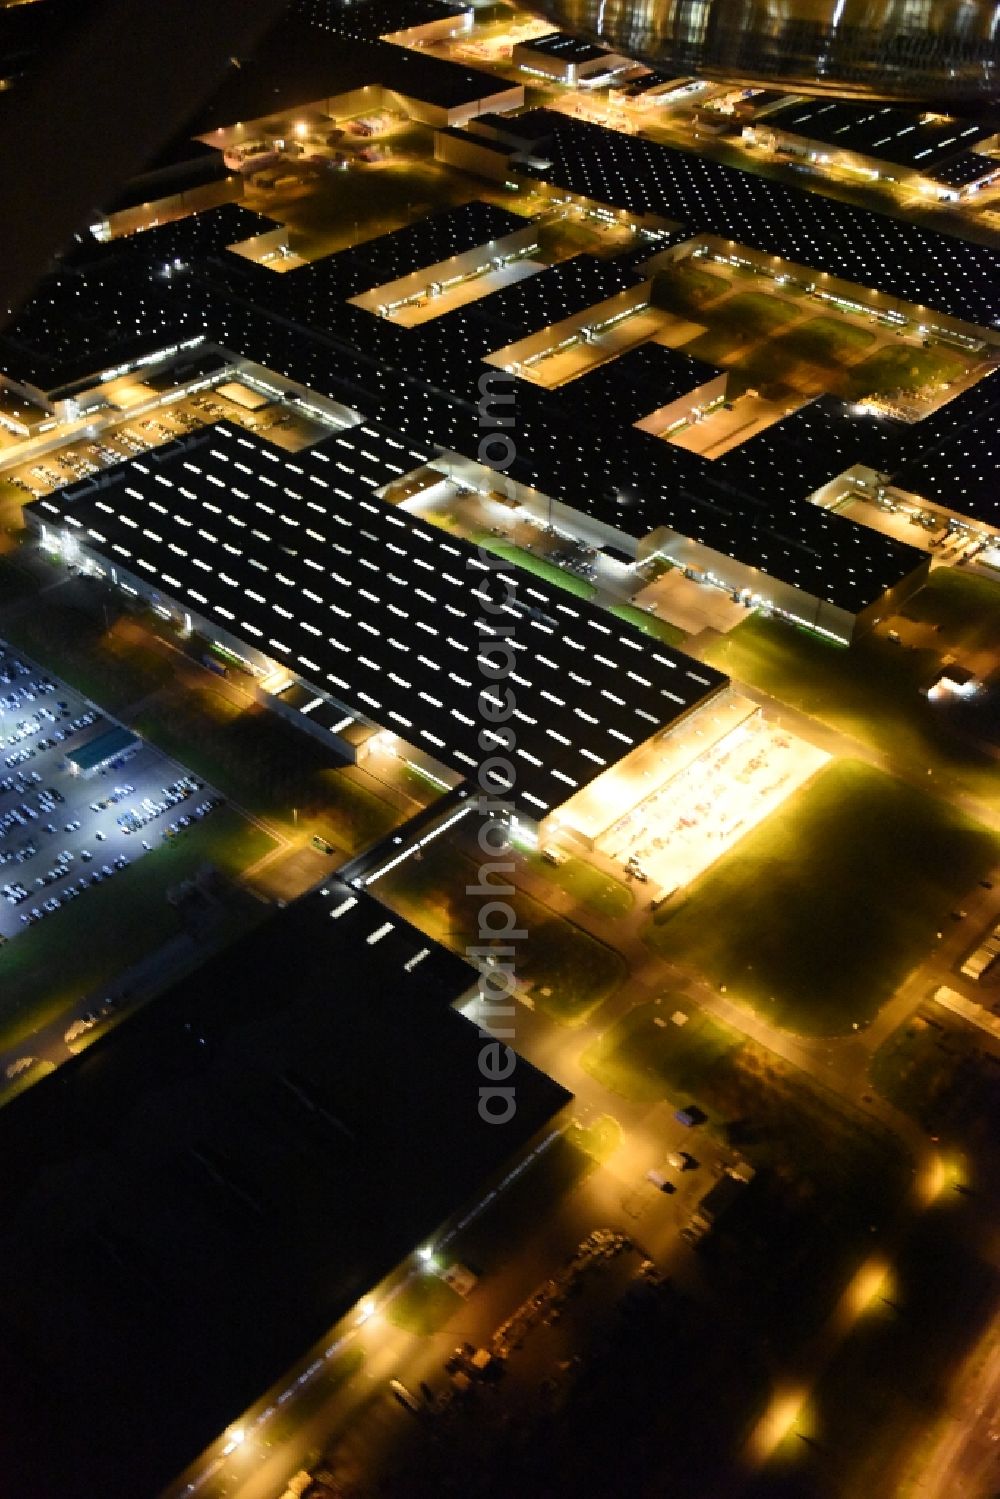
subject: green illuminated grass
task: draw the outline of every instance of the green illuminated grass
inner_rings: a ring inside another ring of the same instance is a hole
[[[990,1053],[984,1049],[982,1033],[960,1022],[936,1005],[926,1004],[878,1048],[871,1061],[870,1078],[881,1095],[920,1122],[930,1132],[952,1139],[974,1140],[988,1135],[996,1088]]]
[[[811,319],[786,332],[781,339],[781,346],[802,359],[823,365],[849,357],[872,345],[877,334],[842,317],[827,315]]]
[[[343,851],[353,853],[388,833],[403,815],[368,788],[344,767],[336,767],[322,746],[259,705],[238,703],[208,686],[196,690],[179,685],[153,697],[132,727],[253,813],[289,821],[293,807],[322,836]]]
[[[440,1331],[462,1305],[462,1297],[436,1274],[423,1274],[411,1279],[385,1309],[385,1319],[394,1326],[419,1336],[429,1336]]]
[[[860,762],[838,761],[829,765],[693,883],[683,905],[656,913],[646,933],[653,950],[692,966],[778,1024],[804,1033],[839,1033],[870,1020],[911,969],[933,947],[936,932],[956,902],[995,861],[999,847],[995,835],[946,804]]]
[[[13,1047],[29,1037],[34,1030],[68,1012],[79,1001],[184,929],[182,916],[165,900],[168,889],[197,874],[208,863],[227,876],[236,876],[275,846],[272,839],[228,807],[223,806],[170,841],[157,846],[116,875],[8,941],[0,951],[0,1048]]]
[[[515,967],[518,980],[529,988],[532,1003],[564,1025],[580,1025],[625,977],[625,965],[620,955],[572,922],[552,912],[518,888],[508,900],[528,937],[516,943]],[[478,943],[478,916],[483,897],[466,893],[480,878],[473,861],[439,838],[423,849],[421,860],[410,859],[379,880],[376,888],[379,898],[432,937],[460,951]]]
[[[622,1126],[611,1115],[603,1115],[587,1126],[574,1122],[566,1132],[566,1138],[571,1144],[598,1163],[605,1163],[620,1145],[623,1138]]]
[[[850,371],[848,379],[849,394],[855,399],[871,394],[891,394],[898,390],[912,391],[932,382],[957,380],[969,368],[969,360],[957,351],[939,346],[925,348],[898,343],[884,347]]]
[[[272,208],[290,226],[292,247],[307,260],[384,235],[394,229],[479,196],[475,180],[426,159],[416,159],[413,150],[421,144],[419,135],[406,135],[389,142],[395,157],[377,165],[354,163],[344,171],[331,173],[304,195],[298,189],[261,196],[265,212]],[[395,274],[387,270],[386,279],[393,279]]]
[[[653,305],[680,317],[700,321],[701,310],[728,292],[731,285],[726,278],[693,265],[689,259],[656,273],[653,282],[651,298]]]
[[[972,651],[981,650],[1000,651],[1000,582],[958,567],[944,567],[933,570],[925,586],[904,605],[902,613],[907,618],[939,627],[942,646]]]
[[[668,998],[661,1004],[638,1005],[602,1035],[584,1051],[581,1061],[584,1070],[613,1093],[637,1103],[651,1103],[666,1097],[680,1103],[685,1097],[706,1097],[710,1075],[719,1070],[719,1063],[742,1044],[738,1034],[701,1013],[692,1014],[684,1026],[676,1026],[670,1018],[677,1005]],[[680,1008],[690,1014],[690,1004],[680,1000]]]
[[[910,1181],[909,1164],[886,1133],[856,1110],[811,1085],[798,1069],[695,1009],[690,1001],[665,995],[660,1004],[641,1004],[620,1019],[582,1053],[581,1065],[599,1084],[640,1106],[664,1103],[671,1109],[693,1102],[705,1112],[707,1122],[685,1134],[684,1145],[699,1160],[705,1135],[736,1149],[758,1169],[742,1203],[701,1248],[701,1271],[718,1302],[729,1306],[742,1325],[756,1323],[773,1347],[801,1338],[828,1313],[847,1276],[870,1245],[872,1225],[887,1220]],[[671,1021],[676,1008],[690,1016],[680,1028]]]
[[[634,905],[634,894],[623,882],[596,869],[584,859],[572,857],[558,867],[549,863],[535,852],[523,857],[534,873],[546,879],[576,899],[582,905],[602,916],[618,917],[628,913]]]
[[[621,604],[610,606],[608,612],[623,620],[642,632],[669,645],[676,646],[682,644],[687,637],[684,631],[673,624],[632,605]]]
[[[58,594],[38,592],[30,605],[3,622],[2,634],[18,649],[102,707],[114,713],[162,686],[172,677],[173,669],[170,661],[141,639],[126,619],[106,625],[100,611],[75,607],[60,590]]]
[[[846,650],[813,634],[753,615],[706,651],[705,659],[737,680],[746,682],[886,755],[895,767],[923,777],[931,770],[927,788],[939,787],[949,794],[965,794],[992,807],[1000,807],[1000,782],[993,759],[953,734],[919,690],[940,663],[936,652],[901,649],[881,636],[870,633]],[[923,591],[906,608],[918,608]]]
[[[721,324],[728,329],[757,338],[767,337],[802,315],[799,308],[791,306],[778,296],[762,291],[748,291],[733,295],[716,309],[715,314]]]
[[[472,538],[477,544],[509,561],[518,569],[530,573],[551,585],[584,599],[593,599],[596,593],[594,585],[570,572],[537,556],[523,548],[496,538],[486,533],[478,533]]]

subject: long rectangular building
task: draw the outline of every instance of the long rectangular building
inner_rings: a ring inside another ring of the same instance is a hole
[[[509,640],[513,656],[515,805],[527,821],[537,823],[631,752],[723,690],[726,678],[591,605],[507,569],[503,588],[490,585],[495,568],[479,549],[379,498],[383,487],[431,461],[432,454],[367,421],[292,457],[226,422],[29,505],[26,515],[48,541],[91,562],[115,584],[177,614],[266,671],[279,667],[321,696],[413,745],[463,778],[475,777],[491,755],[504,756],[503,737],[479,712],[478,696],[494,679],[488,646]],[[484,766],[479,780],[487,790],[503,791],[507,773]]]

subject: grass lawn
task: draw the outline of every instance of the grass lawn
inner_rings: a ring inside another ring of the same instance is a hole
[[[57,1018],[93,990],[184,929],[181,916],[165,899],[167,890],[197,873],[204,864],[212,864],[223,873],[233,877],[271,850],[274,841],[230,808],[223,806],[167,844],[160,844],[110,881],[87,891],[85,895],[12,939],[0,951],[0,1048],[14,1046],[40,1026]]]
[[[953,734],[918,689],[932,674],[940,659],[934,652],[901,649],[881,636],[869,635],[846,649],[803,630],[752,615],[706,652],[706,660],[736,679],[749,683],[887,755],[897,765],[921,776],[931,769],[930,785],[935,781],[950,794],[964,794],[1000,808],[1000,780],[993,760]]]
[[[293,807],[336,847],[351,854],[390,832],[403,815],[342,767],[333,766],[322,746],[255,703],[242,707],[208,685],[195,690],[178,683],[151,700],[132,727],[255,814],[288,820]]]
[[[651,299],[653,305],[678,316],[699,321],[702,309],[730,291],[729,279],[693,266],[689,260],[654,274]]]
[[[604,247],[601,234],[585,225],[565,220],[557,220],[539,225],[538,231],[539,251],[538,258],[551,264],[581,253],[593,255],[599,253]]]
[[[429,1336],[441,1330],[462,1304],[462,1297],[435,1273],[419,1274],[408,1281],[400,1293],[389,1304],[385,1312],[385,1320],[396,1327],[419,1336]]]
[[[801,359],[822,364],[834,363],[872,346],[877,334],[837,316],[822,316],[810,320],[785,333],[781,342]]]
[[[608,612],[630,624],[642,632],[669,645],[676,646],[682,644],[687,637],[686,633],[676,626],[656,616],[651,615],[644,610],[628,604],[612,605]]]
[[[253,204],[266,213],[273,210],[291,228],[291,246],[306,258],[321,256],[348,245],[375,238],[432,213],[463,203],[479,195],[472,180],[459,173],[450,173],[431,161],[400,158],[374,166],[356,163],[343,172],[333,173],[304,194],[300,190],[252,195]],[[394,279],[396,273],[387,271],[385,280]]]
[[[780,298],[769,293],[749,290],[732,296],[714,311],[720,325],[755,338],[766,337],[800,317],[800,309],[790,306]]]
[[[671,571],[675,565],[666,559],[662,554],[654,553],[642,562],[640,570],[645,580],[651,582]]]
[[[0,611],[12,603],[37,591],[38,584],[29,572],[18,563],[15,557],[8,554],[0,557]]]
[[[689,1094],[704,1093],[707,1080],[722,1058],[740,1048],[740,1035],[701,1013],[693,1014],[684,1026],[675,1025],[669,1017],[676,1007],[669,999],[661,1005],[647,1004],[636,1007],[587,1047],[581,1059],[584,1069],[610,1091],[634,1102],[649,1103],[668,1097],[679,1102]],[[682,1002],[686,1012],[691,1006]]]
[[[618,1121],[609,1115],[602,1115],[590,1125],[584,1126],[574,1122],[567,1131],[567,1138],[570,1143],[598,1163],[605,1163],[622,1143],[623,1131]]]
[[[683,345],[683,352],[712,365],[721,366],[734,363],[741,352],[741,347],[734,332],[721,325],[709,329]]]
[[[675,1107],[693,1101],[709,1116],[705,1128],[737,1145],[756,1166],[782,1172],[793,1169],[812,1174],[830,1171],[841,1177],[846,1190],[850,1188],[850,1157],[862,1141],[877,1142],[880,1150],[889,1142],[859,1113],[851,1113],[836,1100],[815,1090],[799,1071],[729,1027],[693,1008],[690,1001],[674,1001],[668,994],[661,1004],[638,1004],[586,1048],[580,1060],[584,1070],[614,1094],[644,1105],[666,1100]],[[689,1012],[686,1025],[676,1026],[670,1016],[677,1007]]]
[[[627,914],[634,906],[634,894],[623,882],[596,869],[584,859],[571,857],[563,864],[556,866],[550,864],[535,853],[524,854],[524,861],[534,873],[548,880],[578,900],[580,904],[603,916],[615,917]]]
[[[830,764],[691,885],[686,903],[654,915],[646,933],[653,950],[699,969],[712,983],[723,983],[775,1023],[803,1033],[842,1033],[871,1019],[909,971],[927,953],[946,914],[997,858],[997,837],[948,805],[860,762],[840,761]]]
[[[527,938],[516,942],[515,964],[517,979],[529,989],[533,1003],[564,1025],[581,1024],[625,976],[625,965],[619,954],[518,889],[510,900],[520,927],[528,932]],[[380,880],[374,890],[378,897],[425,932],[461,952],[478,942],[478,914],[483,897],[466,895],[466,887],[476,885],[479,877],[474,862],[440,837],[425,848],[421,861],[408,860]]]
[[[958,352],[941,346],[926,348],[899,343],[887,345],[849,371],[847,382],[851,398],[858,399],[866,395],[890,395],[898,391],[915,391],[930,383],[953,380],[962,376],[969,367],[969,359]]]
[[[940,627],[942,645],[967,650],[1000,650],[1000,582],[959,568],[943,567],[934,570],[925,585],[903,606],[902,613],[906,618]]]
[[[997,1104],[1000,1093],[1000,1069],[994,1065],[981,1033],[955,1020],[939,1007],[927,1004],[875,1052],[870,1067],[871,1082],[884,1097],[920,1122],[932,1134],[973,1144],[983,1136],[987,1146],[996,1128]]]
[[[140,642],[124,618],[107,628],[102,617],[51,594],[38,593],[30,606],[3,623],[3,633],[9,642],[99,705],[114,713],[162,686],[174,676],[170,661],[153,648]]]
[[[596,593],[594,585],[557,565],[547,561],[522,548],[496,538],[484,532],[474,535],[472,539],[475,543],[511,562],[516,568],[532,574],[551,585],[585,599],[592,599]]]

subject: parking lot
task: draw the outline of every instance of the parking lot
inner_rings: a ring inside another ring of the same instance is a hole
[[[65,903],[86,899],[91,888],[109,879],[127,879],[127,868],[145,853],[212,812],[222,800],[146,743],[137,750],[90,777],[72,775],[66,767],[66,756],[106,726],[101,714],[78,694],[0,642],[0,894],[0,939],[10,940],[37,922],[55,920]]]

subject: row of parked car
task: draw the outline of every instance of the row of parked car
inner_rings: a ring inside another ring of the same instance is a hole
[[[29,793],[35,785],[40,784],[42,780],[41,774],[36,770],[24,772],[18,771],[15,775],[11,775],[0,778],[0,795],[6,795],[13,791],[23,795]]]
[[[194,776],[184,776],[170,786],[162,788],[161,799],[146,797],[138,808],[131,808],[126,812],[118,816],[117,821],[123,832],[127,835],[137,832],[154,820],[185,800],[202,787],[202,783]]]
[[[57,803],[65,801],[63,794],[54,787],[43,788],[38,795],[38,804],[37,808],[26,801],[15,807],[10,809],[0,817],[0,840],[18,828],[28,828],[35,824],[43,826],[45,831],[51,834],[58,831],[53,823],[41,824],[41,816],[50,816],[55,812]],[[16,859],[21,862],[16,853],[0,850],[0,864]],[[67,825],[66,831],[75,831],[80,825],[78,821],[75,825]]]
[[[21,921],[29,925],[58,910],[64,903],[68,903],[82,894],[88,887],[101,883],[104,879],[112,877],[115,872],[127,867],[130,861],[126,855],[121,854],[111,863],[104,864],[101,869],[82,875],[78,882],[70,883],[59,895],[52,895],[40,905],[21,915]],[[69,865],[56,866],[61,872],[57,877],[64,877],[69,871]],[[48,881],[48,875],[42,879]]]
[[[0,738],[0,746],[12,747],[26,739],[42,733],[48,723],[55,724],[67,717],[69,713],[68,704],[60,703],[55,710],[43,707],[26,719],[20,720],[9,734]],[[48,747],[46,742],[42,741],[38,747]],[[64,731],[57,736],[61,739],[65,737]]]
[[[40,678],[27,684],[15,685],[12,691],[0,697],[0,707],[6,712],[12,713],[24,708],[27,703],[36,701],[37,698],[55,690],[55,684],[45,678]],[[5,684],[10,685],[12,680],[9,674],[2,678]]]

